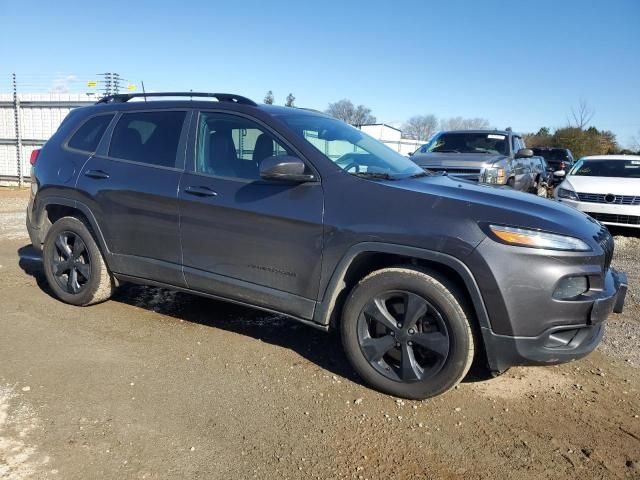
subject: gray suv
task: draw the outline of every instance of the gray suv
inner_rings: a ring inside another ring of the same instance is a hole
[[[441,394],[462,380],[475,360],[497,374],[514,365],[548,365],[576,359],[592,351],[601,339],[608,314],[622,311],[627,284],[626,276],[610,267],[614,241],[605,226],[568,206],[520,193],[428,172],[360,131],[322,113],[301,109],[258,104],[238,95],[187,92],[139,95],[117,95],[104,98],[95,105],[73,110],[42,149],[32,155],[32,191],[26,224],[34,247],[42,249],[45,274],[53,294],[70,305],[86,306],[106,300],[124,282],[161,286],[275,312],[322,330],[338,330],[349,361],[365,383],[396,396],[419,399]]]
[[[412,154],[412,159],[420,166],[434,172],[445,172],[450,175],[477,182],[509,186],[517,190],[528,192],[538,192],[539,185],[532,159],[533,151],[527,148],[520,134],[509,131],[485,130],[466,130],[462,131],[446,131],[438,133],[425,145]]]

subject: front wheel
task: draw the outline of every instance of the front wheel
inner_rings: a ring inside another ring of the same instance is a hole
[[[341,325],[342,342],[348,359],[361,378],[378,390],[400,397],[422,399],[441,394],[452,388],[465,377],[473,361],[475,348],[469,315],[465,306],[464,298],[454,284],[440,274],[408,268],[397,267],[379,270],[364,278],[351,292],[344,307]]]
[[[112,277],[107,268],[101,253],[90,231],[82,221],[74,217],[64,217],[55,222],[48,231],[43,244],[43,260],[45,275],[51,289],[58,298],[67,303],[80,306],[95,304],[108,299],[114,290],[114,283]]]

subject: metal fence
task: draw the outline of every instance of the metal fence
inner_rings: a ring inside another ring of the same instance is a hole
[[[74,108],[95,103],[95,99],[81,93],[64,93],[6,94],[0,93],[0,182],[5,183],[22,185],[29,180],[30,166],[29,162],[31,151],[43,145],[46,141],[56,130],[69,111]]]

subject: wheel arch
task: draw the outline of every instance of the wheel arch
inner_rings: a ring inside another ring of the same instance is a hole
[[[474,313],[479,330],[490,329],[489,317],[477,283],[472,273],[462,261],[450,255],[426,249],[392,244],[373,242],[364,242],[350,248],[336,267],[328,283],[314,312],[314,321],[320,325],[334,327],[345,298],[350,290],[365,276],[374,271],[383,268],[402,265],[435,270],[445,275],[457,284],[467,296]]]
[[[66,216],[71,216],[82,219],[86,222],[95,238],[101,251],[105,257],[105,261],[108,263],[110,253],[101,230],[95,217],[87,205],[79,201],[63,197],[54,196],[50,196],[41,200],[41,205],[40,214],[38,217],[38,226],[41,230],[41,238],[44,239],[50,226],[57,220]]]

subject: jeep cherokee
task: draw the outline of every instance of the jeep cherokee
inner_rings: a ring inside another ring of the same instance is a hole
[[[351,126],[316,111],[259,104],[238,95],[192,93],[128,94],[105,97],[95,105],[72,110],[51,139],[32,155],[32,193],[28,207],[27,226],[33,245],[42,249],[44,270],[51,290],[63,301],[82,307],[106,300],[121,282],[155,285],[239,303],[283,315],[324,330],[337,329],[351,365],[367,384],[396,396],[419,399],[443,393],[463,379],[475,358],[497,374],[514,365],[549,365],[580,358],[594,349],[603,335],[603,323],[612,311],[622,311],[627,284],[626,276],[610,267],[614,242],[606,228],[583,213],[561,204],[515,191],[422,171],[416,164]]]

